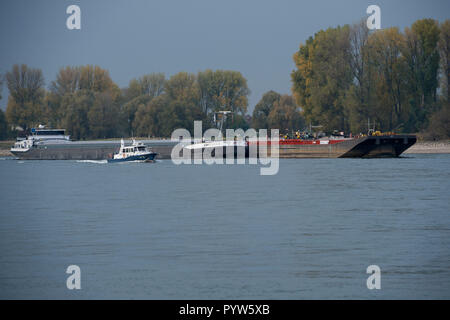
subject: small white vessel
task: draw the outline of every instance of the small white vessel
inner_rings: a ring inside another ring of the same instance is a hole
[[[44,146],[49,143],[51,144],[66,143],[70,143],[70,136],[65,134],[65,129],[46,129],[44,125],[39,125],[38,128],[31,128],[31,135],[29,135],[25,138],[17,138],[17,140],[10,150],[14,154],[20,156],[20,154],[28,152],[31,148],[40,146]]]
[[[216,157],[216,150],[221,150],[223,158],[230,156],[226,154],[231,151],[231,156],[235,158],[238,157],[248,157],[249,155],[248,141],[241,139],[237,139],[236,137],[232,140],[228,140],[224,139],[223,136],[220,139],[216,140],[196,142],[192,144],[185,146],[184,149],[189,150],[193,156],[196,149],[197,150],[201,150],[201,154],[211,155],[212,157]],[[228,114],[233,114],[233,111],[219,111],[214,113],[214,121],[219,124],[218,129],[222,135],[223,127],[225,122]],[[220,122],[218,122],[216,116],[221,116]]]
[[[141,142],[136,142],[134,138],[132,141],[132,144],[126,147],[124,141],[125,140],[121,139],[121,145],[118,153],[114,154],[111,159],[107,159],[108,163],[117,162],[133,161],[152,162],[157,155],[158,154],[154,152],[146,146]]]
[[[200,148],[202,154],[205,152],[215,158],[215,151],[222,148],[222,156],[225,157],[227,156],[227,152],[232,151],[232,156],[237,158],[240,154],[238,149],[241,149],[244,157],[248,157],[248,142],[241,140],[221,140],[217,141],[211,141],[199,143],[195,143],[190,145],[185,146],[184,149],[194,152]]]

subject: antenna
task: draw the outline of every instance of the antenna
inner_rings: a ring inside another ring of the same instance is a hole
[[[214,113],[214,123],[215,121],[216,125],[220,125],[219,126],[218,130],[219,129],[223,137],[223,131],[222,133],[224,123],[226,120],[228,114],[232,114],[231,115],[235,112],[231,111],[218,111]],[[216,115],[220,115],[218,114],[222,115],[222,116],[219,123],[218,123]]]

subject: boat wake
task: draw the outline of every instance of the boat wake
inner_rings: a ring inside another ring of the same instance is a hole
[[[117,163],[122,165],[124,164],[137,163],[154,163],[157,161],[155,160],[132,160],[130,161],[125,161]]]
[[[75,162],[82,163],[87,163],[102,164],[106,164],[107,162],[107,160],[78,160]]]

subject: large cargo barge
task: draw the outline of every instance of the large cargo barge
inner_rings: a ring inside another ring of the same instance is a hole
[[[365,136],[353,138],[331,139],[326,138],[305,140],[299,139],[279,139],[279,158],[365,158],[388,157],[397,157],[416,142],[416,137],[412,135],[378,135],[376,136]],[[41,128],[33,130],[31,135],[24,139],[19,139],[11,149],[11,153],[21,159],[34,160],[102,160],[111,158],[113,154],[119,150],[121,144],[120,140],[100,141],[70,141],[69,136],[66,136],[63,129],[48,129]],[[144,145],[151,148],[154,152],[158,153],[157,159],[170,159],[173,147],[181,141],[169,140],[140,140]],[[265,144],[249,141],[246,148],[258,147],[258,157],[271,156],[271,147],[270,143]],[[248,155],[248,149],[245,154]]]

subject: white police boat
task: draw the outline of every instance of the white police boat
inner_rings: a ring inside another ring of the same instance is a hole
[[[150,148],[146,146],[141,142],[137,142],[133,139],[131,145],[125,146],[124,140],[121,138],[121,145],[118,153],[114,154],[111,159],[107,159],[108,163],[119,162],[133,161],[144,162],[153,162],[158,153],[153,152]]]

